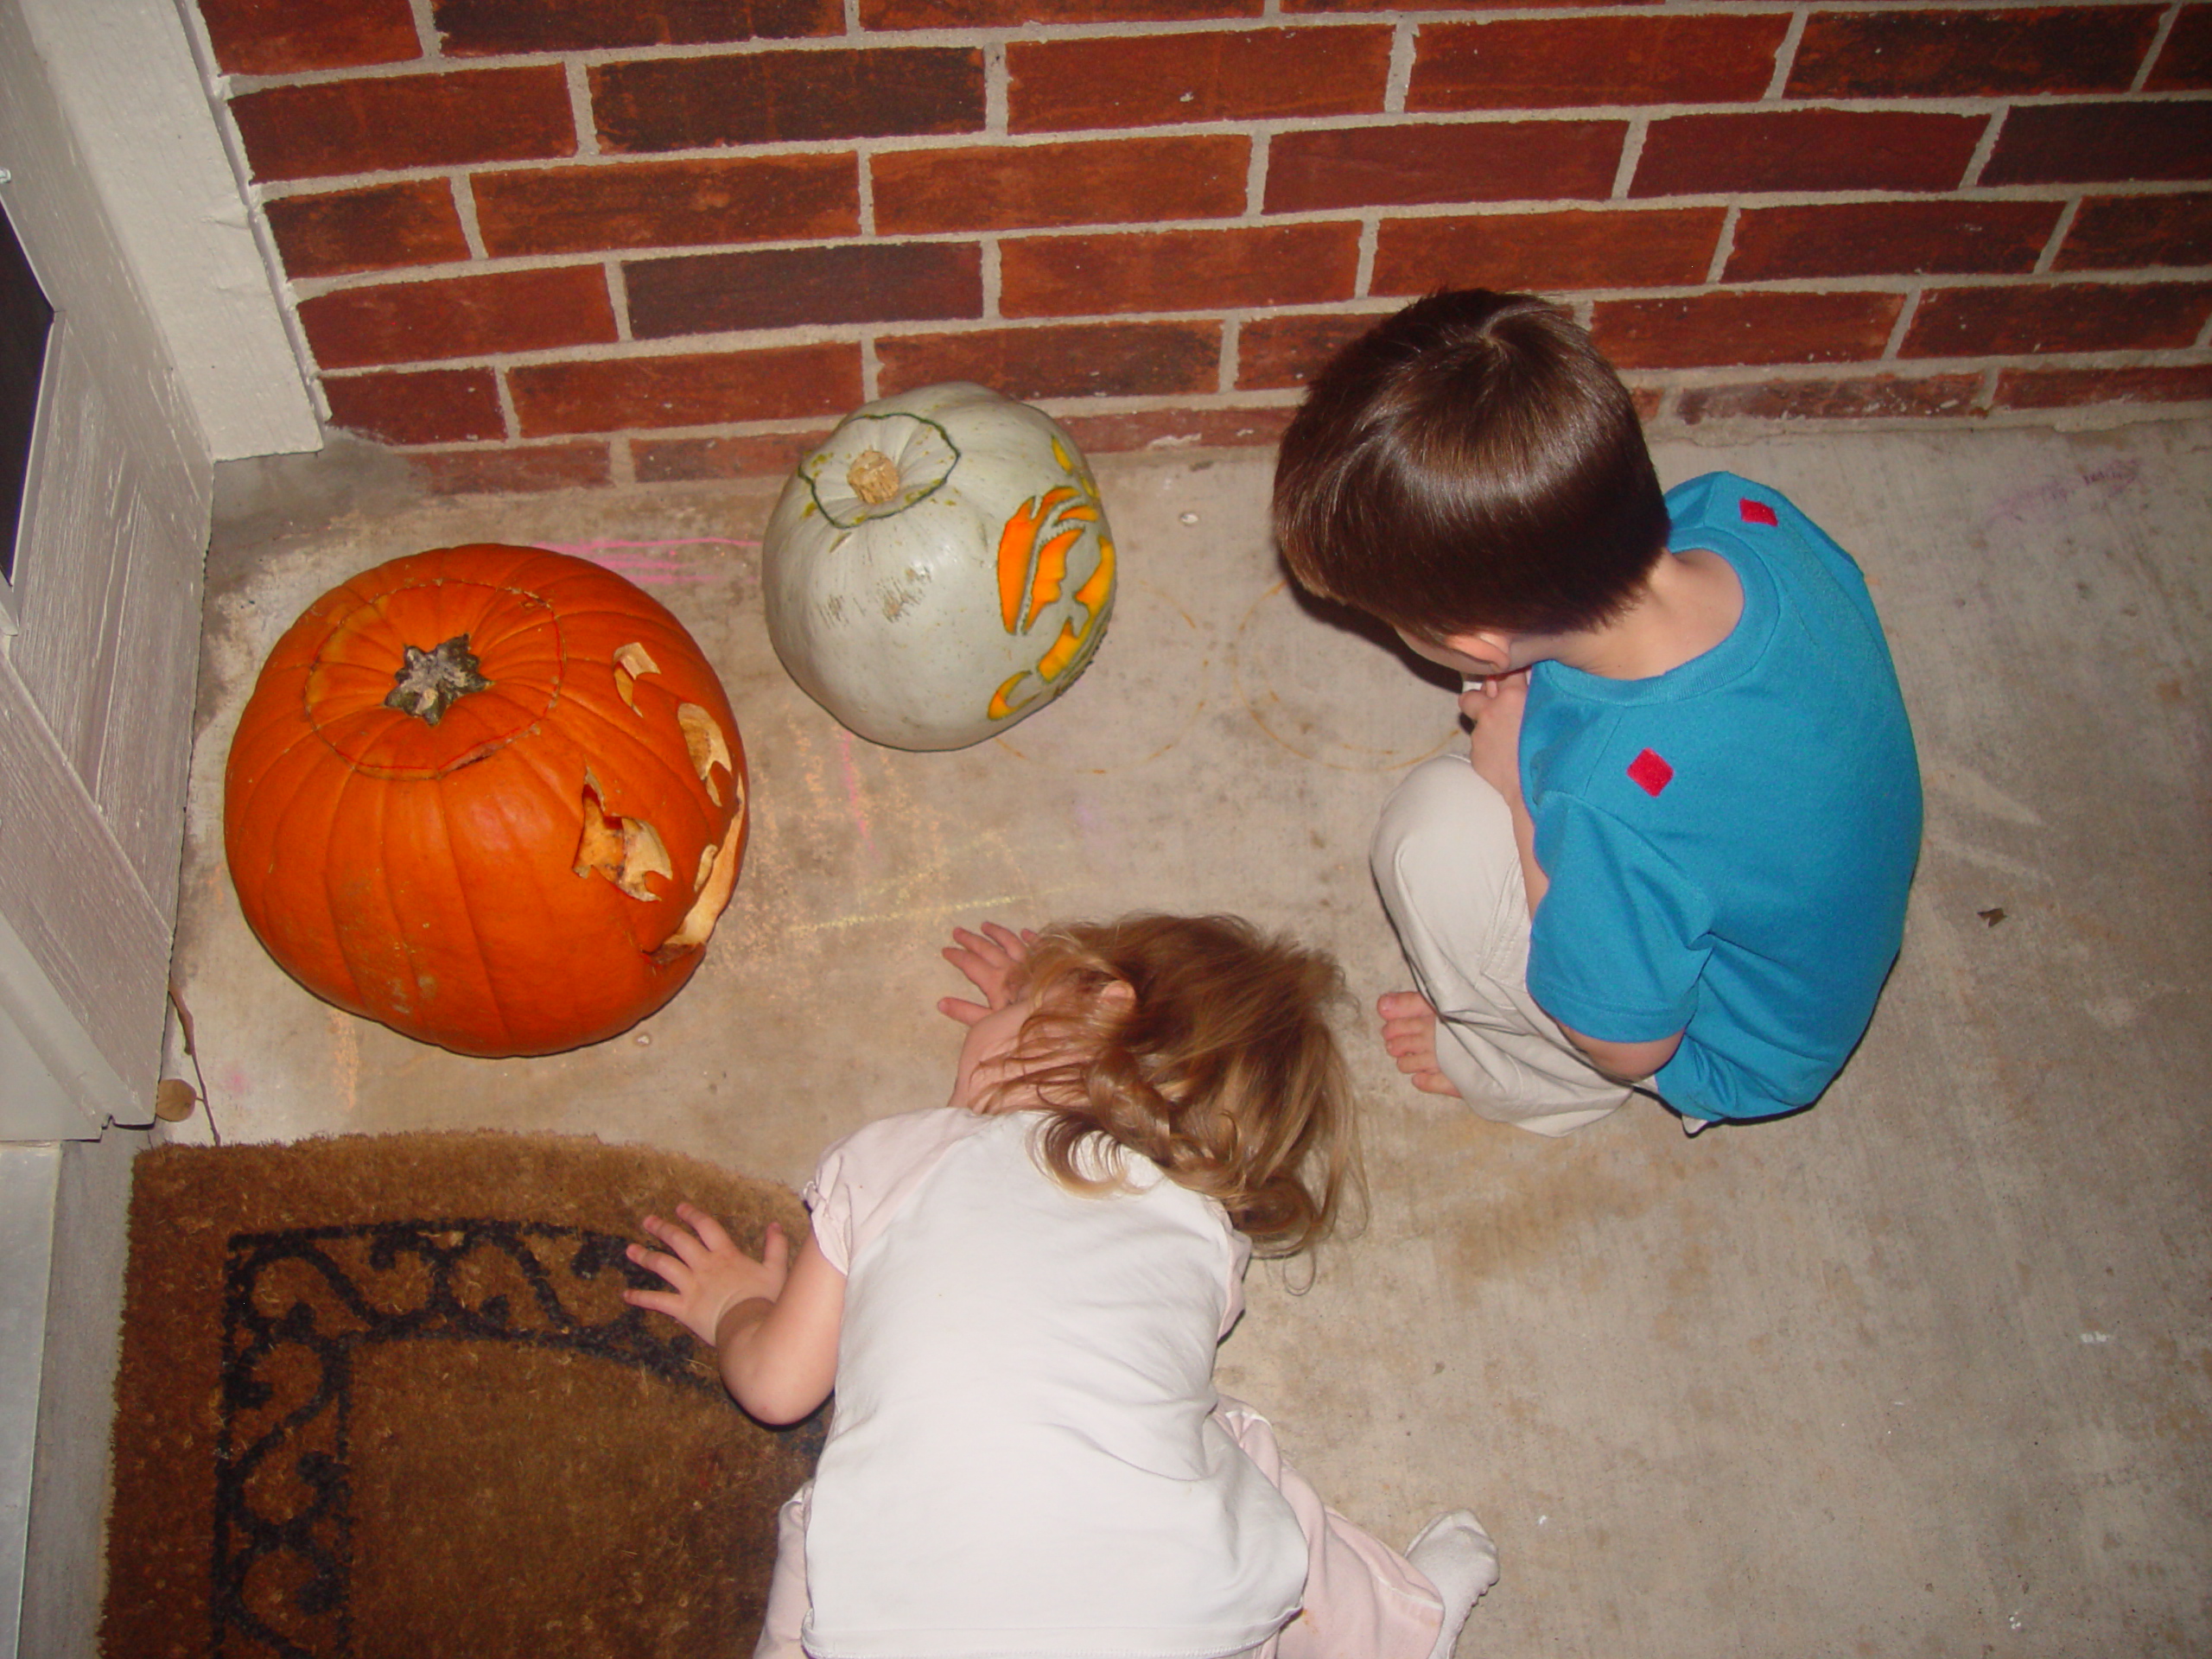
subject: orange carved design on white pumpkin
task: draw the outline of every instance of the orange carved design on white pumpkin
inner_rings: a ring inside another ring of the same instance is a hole
[[[1040,614],[1060,597],[1066,581],[1068,557],[1089,526],[1098,523],[1103,514],[1096,497],[1076,486],[1063,484],[1032,497],[1015,511],[1003,527],[998,548],[998,578],[1002,623],[1008,633],[1028,633]],[[1028,705],[1044,692],[1042,685],[1019,702],[1014,700],[1017,689],[1033,672],[1048,685],[1080,657],[1112,591],[1115,555],[1109,539],[1099,536],[1099,563],[1072,595],[1085,613],[1080,629],[1069,619],[1035,667],[1011,676],[995,690],[987,709],[990,719],[1004,719]],[[1056,440],[1055,455],[1067,461]]]

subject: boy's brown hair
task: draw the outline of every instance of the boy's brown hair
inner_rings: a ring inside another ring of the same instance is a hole
[[[1275,530],[1285,559],[1301,586],[1428,640],[1485,628],[1550,633],[1593,627],[1617,613],[1639,591],[1668,540],[1668,514],[1630,397],[1615,372],[1564,311],[1533,296],[1472,289],[1438,292],[1405,308],[1345,347],[1313,382],[1282,442],[1274,488]]]
[[[1239,918],[1139,915],[1105,924],[1061,924],[1032,942],[1016,993],[1035,999],[1001,1080],[977,1108],[992,1111],[1007,1095],[1042,1102],[1037,1149],[1049,1173],[1077,1192],[1106,1192],[1122,1185],[1112,1162],[1095,1157],[1099,1136],[1155,1163],[1172,1181],[1217,1200],[1261,1255],[1293,1255],[1325,1238],[1361,1181],[1349,1084],[1327,1016],[1344,994],[1340,971],[1327,954],[1263,935]]]

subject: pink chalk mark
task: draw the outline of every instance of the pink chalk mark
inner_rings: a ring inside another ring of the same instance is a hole
[[[875,852],[869,818],[863,801],[861,784],[854,758],[851,734],[842,730],[837,734],[842,769],[849,802],[864,847],[872,856]]]
[[[1985,525],[2008,518],[2033,523],[2056,519],[2068,508],[2073,498],[2085,490],[2094,490],[2107,502],[2127,492],[2137,482],[2141,468],[2139,461],[2122,458],[2082,471],[2077,478],[2054,478],[2016,492],[2000,499],[1985,516]]]
[[[642,585],[698,585],[715,579],[715,571],[689,560],[668,556],[650,556],[655,551],[682,547],[715,546],[749,548],[760,546],[757,539],[700,537],[643,542],[606,540],[578,543],[539,543],[533,545],[588,560]]]

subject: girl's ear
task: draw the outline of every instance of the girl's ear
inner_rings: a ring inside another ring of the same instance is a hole
[[[1116,979],[1107,982],[1097,992],[1101,1001],[1117,1013],[1126,1013],[1135,1007],[1136,1000],[1134,989],[1126,981]]]

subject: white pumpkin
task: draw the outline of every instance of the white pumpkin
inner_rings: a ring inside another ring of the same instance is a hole
[[[938,384],[864,405],[802,461],[782,492],[764,537],[764,599],[771,639],[785,668],[803,689],[853,732],[883,745],[920,751],[963,747],[1007,729],[1066,690],[1088,664],[1105,629],[1115,588],[1115,548],[1093,478],[1073,440],[1044,413],[972,383]]]

